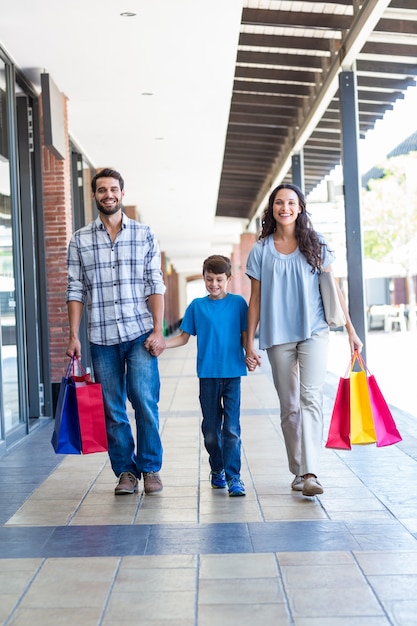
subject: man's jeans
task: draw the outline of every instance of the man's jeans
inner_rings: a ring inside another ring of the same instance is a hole
[[[240,395],[241,377],[232,378],[199,378],[200,392],[199,398],[203,416],[202,429],[206,449],[209,455],[210,468],[214,472],[219,472],[224,469],[227,480],[240,475],[241,464],[240,413]]]
[[[123,472],[130,472],[140,478],[143,472],[159,471],[162,464],[162,446],[159,433],[159,418],[158,407],[160,382],[157,357],[151,356],[143,345],[149,333],[134,340],[111,346],[90,344],[95,380],[101,384],[103,393],[109,449],[109,455],[113,471],[118,476]],[[131,403],[135,412],[137,443],[137,451],[135,455],[135,445],[131,427],[127,415],[126,405],[127,397]]]

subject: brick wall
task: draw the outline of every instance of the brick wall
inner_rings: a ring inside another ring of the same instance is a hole
[[[63,94],[62,98],[65,117],[65,133],[67,141],[67,154],[65,160],[59,160],[43,145],[42,152],[43,187],[46,259],[48,308],[51,378],[52,382],[60,381],[68,359],[65,355],[65,350],[68,337],[68,323],[65,296],[67,280],[66,260],[67,248],[72,232],[72,209],[70,179],[71,181],[68,130],[67,107],[67,99]]]
[[[168,334],[172,333],[178,326],[179,316],[179,282],[178,275],[174,268],[167,259],[165,253],[161,251],[161,265],[166,289],[164,301],[164,313],[165,329]]]

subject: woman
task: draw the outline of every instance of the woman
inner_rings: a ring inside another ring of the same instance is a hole
[[[254,346],[255,331],[260,322],[259,348],[267,351],[280,404],[282,429],[286,447],[290,471],[294,476],[291,487],[309,497],[323,493],[323,488],[318,478],[319,462],[323,433],[322,390],[326,373],[329,333],[319,289],[318,276],[321,271],[330,272],[334,256],[323,238],[314,230],[306,208],[304,195],[296,185],[280,184],[270,195],[268,206],[264,212],[260,237],[248,256],[246,272],[251,280],[251,295],[249,304],[246,361],[250,371],[262,362]],[[351,351],[361,351],[363,344],[355,332],[341,290],[337,288],[340,303],[346,318],[346,326]]]

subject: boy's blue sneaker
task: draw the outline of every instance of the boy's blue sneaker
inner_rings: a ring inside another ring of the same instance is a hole
[[[229,494],[229,496],[233,497],[244,496],[246,495],[244,483],[242,481],[239,477],[234,477],[227,482],[227,483]]]
[[[224,470],[219,471],[221,472],[215,472],[211,471],[210,475],[211,485],[213,489],[222,489],[226,488],[227,484],[227,483]]]

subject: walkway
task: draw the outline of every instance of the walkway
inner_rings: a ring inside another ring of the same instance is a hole
[[[247,488],[247,498],[229,498],[227,492],[210,489],[208,459],[201,440],[194,341],[186,347],[164,352],[159,362],[162,377],[161,428],[165,451],[162,475],[165,489],[161,495],[113,497],[115,482],[106,454],[58,457],[49,443],[53,424],[50,419],[0,461],[0,622],[5,626],[119,626],[135,624],[149,626],[254,626],[415,626],[417,611],[417,502],[412,492],[417,482],[417,419],[401,410],[393,411],[404,442],[387,448],[359,446],[350,451],[323,450],[323,469],[320,477],[326,491],[322,496],[310,499],[292,491],[278,416],[276,396],[267,366],[242,380],[243,479]],[[340,369],[329,373],[325,389],[326,432]],[[346,360],[340,338],[332,334],[332,357],[329,365]]]

